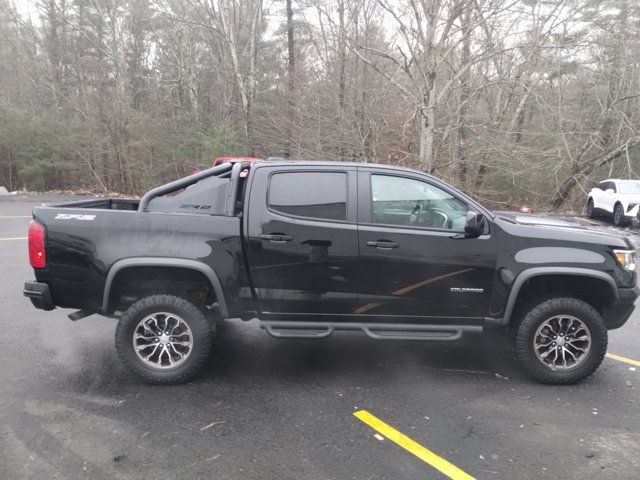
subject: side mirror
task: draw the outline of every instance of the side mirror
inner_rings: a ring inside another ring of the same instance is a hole
[[[614,192],[614,190],[612,189],[609,189],[605,190],[605,193],[609,194],[613,194]]]
[[[468,211],[466,215],[465,227],[464,228],[464,233],[467,238],[474,238],[479,236],[483,234],[485,229],[485,217],[481,213],[474,211]]]

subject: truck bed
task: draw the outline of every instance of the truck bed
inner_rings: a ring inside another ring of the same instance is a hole
[[[105,199],[91,202],[77,202],[61,206],[49,206],[35,207],[33,213],[35,221],[46,228],[47,250],[47,267],[36,271],[36,280],[50,285],[51,293],[55,305],[65,308],[74,308],[109,314],[117,304],[107,306],[104,296],[107,276],[117,262],[126,262],[132,259],[145,260],[147,266],[155,261],[162,263],[161,259],[171,259],[174,263],[178,261],[197,262],[216,272],[227,281],[223,286],[225,299],[238,299],[238,275],[245,270],[240,237],[240,218],[220,215],[205,215],[197,213],[167,213],[139,212],[135,206],[137,202],[110,201]],[[155,273],[149,272],[149,279],[155,279]]]
[[[141,275],[133,284],[153,283],[155,288],[160,288],[163,280],[158,269],[150,268],[156,265],[173,269],[185,264],[196,265],[195,271],[215,278],[209,282],[216,288],[222,313],[228,299],[232,313],[240,298],[239,288],[247,285],[246,280],[238,280],[245,270],[241,236],[241,218],[237,211],[238,182],[241,163],[234,167],[226,164],[151,190],[141,200],[129,199],[97,198],[33,208],[34,221],[46,229],[47,267],[35,271],[37,281],[48,284],[54,305],[66,308],[75,308],[109,315],[124,301],[118,295],[116,273],[125,265],[145,265]],[[113,283],[116,297],[112,299],[108,294]],[[244,296],[251,298],[248,290]],[[235,184],[231,177],[233,169]]]
[[[93,209],[116,210],[138,210],[140,200],[128,199],[99,198],[99,199],[84,200],[62,204],[55,205],[54,208],[74,208]]]

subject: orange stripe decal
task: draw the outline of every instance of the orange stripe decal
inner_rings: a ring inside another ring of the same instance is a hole
[[[454,276],[474,270],[474,268],[469,268],[441,275],[424,280],[402,288],[392,292],[392,295],[400,296],[426,285]],[[383,304],[380,303],[369,303],[358,308],[353,312],[357,314],[361,314],[371,310]]]
[[[475,269],[473,268],[468,268],[434,277],[424,280],[400,289],[393,292],[393,295],[403,295],[409,292],[421,287],[438,281],[447,278],[461,274]]]

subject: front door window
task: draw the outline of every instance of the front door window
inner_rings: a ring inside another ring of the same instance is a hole
[[[448,230],[459,232],[463,232],[468,205],[440,188],[425,182],[409,178],[385,175],[371,175],[372,209],[372,223],[384,225],[403,226]]]

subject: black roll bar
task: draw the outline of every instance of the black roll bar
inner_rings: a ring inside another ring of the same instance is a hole
[[[226,206],[226,211],[229,215],[234,216],[236,209],[236,200],[238,195],[240,173],[246,168],[251,166],[251,162],[238,162],[233,164],[233,167],[231,173],[231,188],[229,189]]]
[[[234,164],[228,163],[224,163],[224,164],[211,168],[155,188],[147,192],[140,201],[138,209],[139,212],[146,212],[150,201],[159,196],[168,194],[187,187],[205,178],[213,176],[224,176],[232,170]]]

